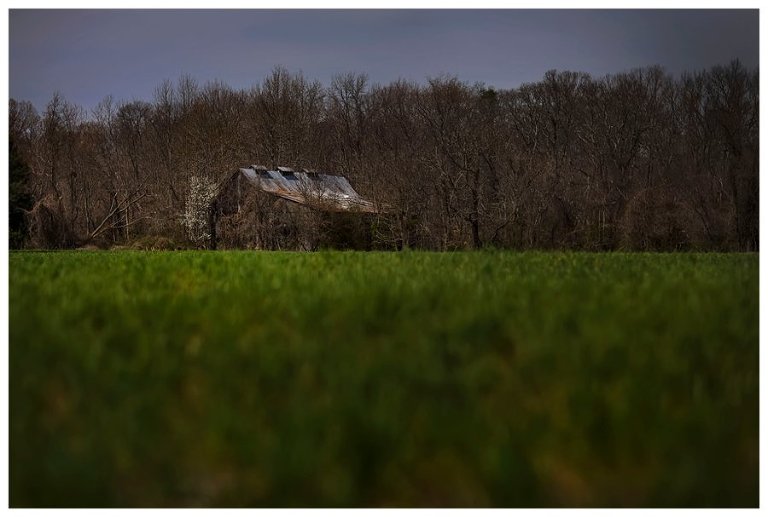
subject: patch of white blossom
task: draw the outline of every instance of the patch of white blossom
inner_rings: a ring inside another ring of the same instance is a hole
[[[213,181],[204,176],[195,176],[190,176],[190,186],[186,201],[183,222],[188,235],[191,240],[196,243],[202,243],[210,239],[209,224],[209,208],[216,194],[216,186]]]

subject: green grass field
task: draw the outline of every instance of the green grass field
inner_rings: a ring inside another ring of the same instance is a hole
[[[436,253],[120,252],[27,253],[10,254],[10,504],[17,506],[754,506],[758,503],[758,255],[713,254]]]

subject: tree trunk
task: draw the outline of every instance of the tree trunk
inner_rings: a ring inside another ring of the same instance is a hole
[[[215,201],[209,206],[209,227],[210,243],[209,245],[210,249],[215,250],[217,249],[217,237],[216,233],[217,219],[217,202]]]

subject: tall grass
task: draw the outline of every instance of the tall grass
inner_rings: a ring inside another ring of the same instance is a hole
[[[681,254],[451,253],[62,252],[10,254],[10,503],[15,506],[752,506],[758,505],[758,257],[754,255]]]

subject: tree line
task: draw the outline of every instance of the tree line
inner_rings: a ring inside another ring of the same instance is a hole
[[[758,180],[759,160],[758,72],[736,62],[674,77],[655,66],[598,78],[579,72],[548,71],[541,81],[510,89],[497,89],[448,77],[431,78],[423,85],[400,80],[386,85],[371,84],[364,74],[337,75],[328,87],[279,67],[253,88],[237,90],[217,81],[202,85],[189,77],[158,85],[152,101],[117,102],[108,96],[89,112],[55,94],[41,114],[29,102],[10,100],[12,246],[51,248],[128,245],[144,238],[162,238],[184,246],[192,244],[184,220],[193,186],[201,181],[213,184],[226,174],[249,164],[314,169],[346,175],[360,194],[387,209],[379,215],[342,221],[324,213],[305,213],[298,224],[335,232],[366,231],[365,247],[381,249],[413,248],[443,250],[481,248],[607,250],[758,250]],[[287,221],[297,209],[255,199],[224,225],[225,247],[298,248],[301,238],[285,238]]]

